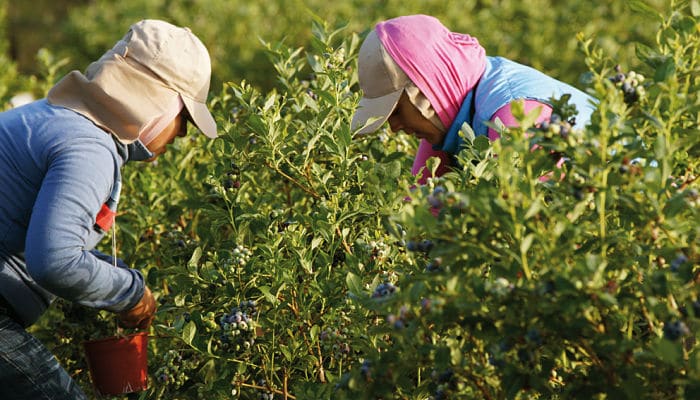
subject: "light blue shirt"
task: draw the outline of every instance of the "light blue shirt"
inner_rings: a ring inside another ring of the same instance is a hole
[[[487,135],[488,129],[487,123],[498,110],[516,100],[522,99],[535,100],[545,104],[551,104],[550,98],[558,99],[566,94],[571,95],[569,102],[576,105],[578,113],[576,117],[576,127],[583,127],[589,123],[591,115],[595,109],[595,99],[577,88],[557,80],[533,68],[515,62],[502,57],[487,57],[486,68],[476,87],[467,94],[459,111],[448,131],[442,144],[433,146],[434,150],[440,150],[452,154],[457,154],[462,147],[462,138],[459,133],[463,123],[468,123],[474,131],[475,135]]]
[[[118,312],[131,308],[141,299],[144,291],[144,281],[141,273],[122,264],[120,268],[115,268],[108,257],[92,250],[105,234],[94,228],[97,214],[110,195],[120,176],[120,169],[128,158],[127,146],[116,143],[112,136],[81,115],[68,109],[51,105],[44,99],[0,113],[0,293],[13,307],[25,326],[35,322],[56,296],[90,307]]]

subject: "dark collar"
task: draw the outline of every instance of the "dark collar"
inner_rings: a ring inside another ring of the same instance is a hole
[[[113,138],[117,148],[119,155],[121,156],[125,163],[129,161],[144,161],[149,159],[153,157],[154,153],[147,149],[145,145],[137,139],[137,140],[129,144],[121,143],[113,134]]]

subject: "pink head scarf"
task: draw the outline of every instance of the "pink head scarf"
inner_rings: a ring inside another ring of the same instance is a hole
[[[479,44],[477,39],[465,34],[451,32],[436,18],[425,15],[413,15],[394,18],[377,24],[375,29],[380,40],[388,53],[430,102],[444,126],[448,129],[458,112],[466,95],[476,84],[484,71],[486,61],[485,50]]]

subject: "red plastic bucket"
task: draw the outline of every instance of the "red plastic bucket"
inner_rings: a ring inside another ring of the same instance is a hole
[[[147,341],[148,337],[146,331],[133,334],[83,342],[83,344],[92,381],[95,388],[101,395],[117,395],[141,391],[147,389]]]

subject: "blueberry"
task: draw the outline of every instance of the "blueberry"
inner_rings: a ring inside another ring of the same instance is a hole
[[[406,244],[406,249],[409,251],[418,251],[419,247],[419,245],[417,242],[413,241],[408,241]]]
[[[446,371],[441,374],[440,375],[438,378],[438,382],[442,383],[446,383],[450,381],[452,378],[454,374],[453,370],[451,369],[447,369]]]
[[[505,363],[503,359],[497,358],[491,355],[490,355],[488,359],[489,364],[494,366],[495,367],[500,368],[505,366]]]
[[[440,268],[442,264],[442,258],[440,257],[436,257],[426,266],[426,270],[429,272],[434,272],[440,270]]]
[[[437,400],[443,400],[447,399],[447,396],[444,390],[443,389],[440,389],[436,390],[432,398],[432,399]]]
[[[443,204],[441,200],[437,197],[433,195],[429,195],[427,198],[427,201],[430,206],[434,208],[441,208]]]
[[[426,253],[430,252],[430,251],[433,247],[433,243],[431,240],[425,239],[427,240],[423,240],[419,246],[419,250]]]
[[[545,285],[544,290],[545,293],[548,294],[553,294],[555,291],[555,285],[553,280],[548,280]]]
[[[672,272],[677,272],[679,267],[684,263],[688,261],[688,259],[685,255],[681,254],[680,253],[671,263],[670,268]]]
[[[501,340],[499,344],[499,350],[503,352],[505,352],[509,351],[512,347],[512,346],[508,341],[504,340]]]
[[[371,364],[368,360],[364,360],[360,368],[360,372],[363,377],[367,380],[371,379]]]
[[[436,186],[433,191],[433,195],[438,195],[438,194],[446,192],[446,189],[442,186]]]
[[[681,321],[675,320],[677,321],[669,322],[665,323],[663,328],[664,336],[667,340],[675,341],[688,334],[689,330],[685,323]]]

